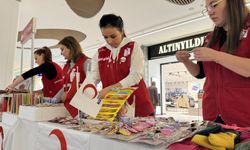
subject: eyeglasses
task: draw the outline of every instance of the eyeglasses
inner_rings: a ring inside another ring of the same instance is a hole
[[[214,11],[218,4],[224,0],[219,0],[215,2],[211,2],[203,11],[202,9],[202,13],[204,16],[208,14],[208,11]]]

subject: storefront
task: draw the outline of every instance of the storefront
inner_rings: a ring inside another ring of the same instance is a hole
[[[148,84],[150,85],[151,81],[155,81],[158,89],[158,93],[160,98],[161,109],[156,113],[161,114],[166,114],[166,111],[171,110],[180,110],[177,108],[186,108],[182,110],[184,110],[193,115],[200,115],[201,111],[200,106],[197,95],[202,88],[205,79],[199,80],[191,76],[183,64],[177,61],[175,54],[177,51],[184,50],[190,51],[191,55],[191,59],[194,59],[191,52],[193,48],[197,47],[202,46],[205,37],[207,33],[202,33],[196,35],[162,43],[155,45],[149,46],[147,50],[148,50],[148,61],[147,66],[148,64],[147,70]],[[186,103],[177,103],[181,97],[186,99]],[[197,109],[192,110],[192,107]]]

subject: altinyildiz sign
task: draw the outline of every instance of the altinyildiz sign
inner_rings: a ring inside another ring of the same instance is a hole
[[[191,50],[196,47],[202,46],[204,42],[205,37],[207,33],[201,33],[203,34],[196,35],[189,37],[184,38],[172,41],[166,42],[159,44],[151,46],[148,48],[148,52],[149,60],[152,59],[154,59],[166,56],[167,55],[171,55],[175,54],[176,51],[183,50]]]

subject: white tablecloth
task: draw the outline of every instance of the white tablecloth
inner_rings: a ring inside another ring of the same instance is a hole
[[[60,144],[58,138],[54,135],[48,136],[51,131],[55,129],[59,129],[63,134],[66,140],[68,150],[157,150],[166,149],[166,147],[156,147],[144,144],[132,143],[122,141],[113,139],[111,139],[97,135],[89,133],[77,131],[69,129],[67,129],[63,126],[51,123],[45,122],[43,123],[39,123],[39,136],[38,145],[37,149],[42,150],[51,150],[60,149]]]
[[[101,136],[85,132],[78,131],[66,128],[65,126],[57,124],[46,122],[34,122],[19,118],[15,125],[9,129],[5,136],[4,143],[4,149],[7,150],[66,150],[66,149],[62,149],[59,141],[58,137],[54,134],[50,136],[48,135],[55,129],[60,130],[65,138],[67,150],[164,150],[167,148],[164,146],[152,146],[144,144],[138,143],[131,143],[113,139],[111,139]]]
[[[13,126],[9,126],[7,130],[5,130],[4,135],[4,150],[35,150],[37,142],[38,132],[38,127],[39,123],[37,122],[30,121],[23,119],[18,118],[16,122]]]

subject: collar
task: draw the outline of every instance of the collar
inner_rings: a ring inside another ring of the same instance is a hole
[[[122,41],[118,47],[116,48],[114,48],[108,44],[105,45],[106,48],[111,51],[111,55],[113,60],[117,59],[119,57],[117,57],[119,53],[121,48],[125,45],[131,41],[131,40],[125,37],[124,37]]]

